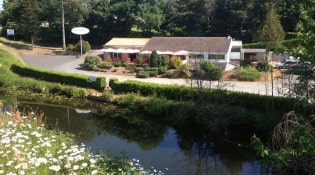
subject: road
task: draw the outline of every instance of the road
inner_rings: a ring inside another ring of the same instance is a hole
[[[75,56],[67,56],[45,55],[37,55],[25,54],[20,56],[26,65],[29,65],[62,72],[82,74],[92,76],[105,76],[108,83],[109,79],[116,78],[120,81],[130,80],[134,80],[148,82],[153,83],[166,84],[189,85],[191,84],[191,80],[181,79],[155,78],[156,77],[146,78],[137,78],[133,76],[119,75],[112,74],[108,73],[88,71],[82,70],[80,65],[84,62],[84,57],[82,56],[78,58]],[[272,90],[272,84],[263,82],[247,82],[231,81],[221,82],[213,81],[211,83],[211,87],[235,91],[242,92],[254,93],[264,95],[272,95],[271,88]],[[281,85],[278,81],[274,81],[273,86],[274,91],[273,95],[278,96],[278,89],[280,89]],[[90,53],[93,54],[100,54],[102,50],[96,50]],[[209,87],[208,85],[204,85],[204,87]]]

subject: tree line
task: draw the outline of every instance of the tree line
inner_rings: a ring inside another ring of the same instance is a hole
[[[76,41],[77,37],[70,32],[73,27],[82,26],[89,28],[91,32],[85,38],[91,43],[96,45],[103,44],[113,37],[140,37],[163,36],[231,36],[244,42],[248,43],[259,40],[257,31],[261,32],[269,11],[271,7],[275,7],[273,14],[275,20],[269,25],[280,25],[280,29],[283,28],[287,38],[292,37],[290,34],[294,32],[302,14],[301,6],[307,6],[311,0],[200,0],[126,0],[124,1],[118,0],[10,0],[4,0],[0,20],[3,29],[14,29],[17,38],[34,41],[39,41],[53,43],[60,43],[62,40],[63,23],[66,37],[67,43]],[[2,30],[2,35],[6,37],[6,30]]]

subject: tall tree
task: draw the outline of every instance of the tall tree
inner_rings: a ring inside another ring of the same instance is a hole
[[[279,19],[279,17],[273,4],[272,3],[264,21],[258,31],[256,40],[261,42],[265,42],[265,47],[269,50],[273,50],[281,47],[281,43],[284,39],[285,37],[285,33],[283,28]]]
[[[64,12],[65,36],[67,40],[70,40],[77,37],[72,35],[70,31],[73,27],[81,26],[89,12],[88,5],[89,0],[42,0],[44,6],[43,8],[45,12],[43,16],[43,19],[48,22],[49,26],[49,28],[44,32],[49,33],[50,33],[49,38],[46,39],[48,40],[52,40],[52,38],[56,38],[60,41],[63,41],[62,37],[63,37],[62,27],[63,23],[62,16],[62,12]]]
[[[20,36],[25,36],[30,37],[32,45],[34,44],[36,34],[39,32],[41,21],[41,8],[39,0],[19,0],[17,1],[5,1],[3,6],[4,8],[2,14],[2,25],[6,28],[11,28],[15,29],[15,33],[16,33]]]
[[[137,4],[136,15],[136,22],[137,26],[147,34],[151,35],[152,30],[157,30],[157,32],[160,28],[160,27],[164,20],[164,15],[161,9],[161,6],[164,6],[163,1],[160,1],[155,0],[151,1],[147,1]]]
[[[311,61],[314,65],[315,61],[315,1],[313,0],[307,0],[307,3],[304,3],[300,5],[300,20],[298,24],[296,26],[296,32],[298,32],[298,36],[296,40],[296,43],[297,47],[293,49],[292,54],[295,56],[299,57],[303,60],[306,61]]]

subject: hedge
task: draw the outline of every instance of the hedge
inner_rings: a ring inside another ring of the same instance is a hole
[[[120,83],[117,79],[110,79],[109,84],[112,90],[116,93],[138,93],[145,96],[155,95],[166,98],[170,100],[196,100],[196,98],[201,98],[213,103],[218,104],[224,104],[237,106],[241,106],[248,109],[255,110],[263,111],[270,110],[289,111],[299,107],[304,109],[308,106],[304,105],[307,103],[299,103],[302,105],[298,105],[297,100],[293,98],[279,97],[275,97],[256,94],[223,90],[217,89],[206,89],[198,90],[197,88],[193,88],[189,86],[169,85],[158,84],[142,82],[133,80],[128,80]]]
[[[52,82],[54,82],[68,85],[72,85],[85,88],[89,88],[94,89],[99,91],[103,91],[106,86],[106,82],[105,77],[91,77],[91,76],[75,74],[63,73],[55,71],[47,70],[40,68],[28,66],[14,64],[11,66],[11,70],[15,73],[22,76],[30,77],[45,81]]]

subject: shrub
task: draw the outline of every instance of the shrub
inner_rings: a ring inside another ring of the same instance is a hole
[[[72,44],[69,44],[66,49],[66,51],[76,51],[76,46]]]
[[[180,57],[176,56],[172,56],[169,61],[169,67],[175,69],[179,69],[180,67],[183,63],[182,64],[182,59]]]
[[[146,78],[150,77],[150,75],[149,71],[144,70],[140,70],[136,75],[137,78]]]
[[[154,50],[151,55],[150,58],[149,66],[152,67],[158,67],[158,55],[156,50]]]
[[[88,41],[82,41],[82,52],[85,53],[90,51],[91,50],[91,46]],[[76,47],[76,51],[81,52],[81,42],[80,41],[74,46]]]
[[[168,55],[159,55],[158,58],[158,66],[161,67],[168,67],[169,63],[169,59],[170,60]]]
[[[142,66],[143,64],[143,60],[144,62],[143,57],[142,55],[138,55],[136,59],[136,62],[138,66]]]
[[[123,64],[122,63],[121,61],[118,61],[113,63],[114,67],[119,67]]]
[[[179,69],[179,77],[185,78],[189,78],[191,75],[190,68],[191,70],[191,65],[187,63],[188,64],[182,64]]]
[[[84,63],[82,66],[84,69],[89,70],[93,70],[97,69],[98,65],[102,62],[101,58],[98,56],[86,56]]]
[[[129,93],[127,94],[126,94],[117,98],[115,101],[116,101],[116,103],[122,106],[128,106],[128,108],[136,110],[139,110],[140,109],[142,105],[141,104],[141,100],[139,94],[135,93]]]
[[[223,75],[223,71],[220,67],[216,66],[211,62],[205,61],[206,62],[202,62],[200,66],[201,66],[201,71],[202,69],[205,73],[203,78],[209,80],[219,80]]]
[[[266,72],[271,70],[272,69],[272,65],[271,65],[267,62],[260,62],[256,65],[256,69],[261,72]]]
[[[105,62],[101,62],[98,66],[99,68],[104,69],[109,69],[113,67],[111,66],[113,66],[111,62],[109,62],[103,61]]]
[[[160,66],[158,69],[158,74],[160,75],[165,73],[168,69],[166,66]]]
[[[254,69],[248,68],[241,68],[239,74],[240,72],[239,77],[239,79],[245,81],[255,81],[260,79],[261,77],[261,76],[260,72]]]

